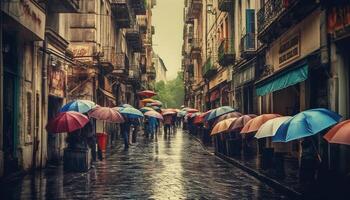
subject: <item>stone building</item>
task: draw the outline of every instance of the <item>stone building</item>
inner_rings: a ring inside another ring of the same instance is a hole
[[[102,106],[115,106],[125,103],[137,106],[138,100],[136,94],[139,90],[153,87],[149,83],[155,80],[155,72],[152,67],[152,36],[154,29],[151,23],[152,9],[155,4],[155,0],[80,0],[45,1],[29,0],[9,1],[1,1],[0,30],[0,48],[2,52],[0,56],[0,70],[1,74],[0,87],[0,104],[1,108],[0,117],[0,177],[19,171],[26,171],[36,167],[44,167],[48,161],[55,164],[62,161],[63,150],[66,146],[66,134],[59,134],[47,133],[45,128],[48,121],[58,113],[61,106],[70,101],[77,99],[84,99],[91,100]],[[96,127],[99,132],[105,131],[111,133],[109,142],[115,138],[117,126],[99,122]],[[143,19],[147,24],[142,24]]]
[[[166,82],[167,81],[166,76],[167,69],[162,58],[158,55],[154,53],[153,56],[153,62],[156,72],[156,79],[155,81],[157,82],[162,81]]]

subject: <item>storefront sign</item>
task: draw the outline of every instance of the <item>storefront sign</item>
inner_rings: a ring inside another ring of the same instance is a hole
[[[91,45],[71,45],[69,48],[73,53],[74,58],[83,58],[92,57],[93,55],[93,46]]]
[[[222,71],[217,74],[214,79],[209,82],[209,89],[211,89],[223,82],[227,80],[228,78],[228,69],[226,69]]]
[[[50,68],[49,66],[49,91],[50,95],[56,96],[59,97],[65,97],[66,83],[66,78],[65,71],[59,68],[56,68],[51,66]]]
[[[335,7],[331,8],[328,15],[328,31],[332,36],[334,38],[338,38],[350,33],[350,5],[346,5],[348,6],[343,6]]]
[[[294,59],[299,57],[300,55],[300,33],[289,38],[288,39],[288,40],[281,42],[280,46],[279,47],[279,64],[280,66],[289,62]]]
[[[32,0],[9,0],[5,1],[1,1],[2,6],[1,7],[4,12],[15,20],[24,27],[32,32],[35,36],[34,40],[44,40],[45,26],[45,14],[43,10],[37,3]],[[29,34],[25,36],[29,36],[31,34]]]

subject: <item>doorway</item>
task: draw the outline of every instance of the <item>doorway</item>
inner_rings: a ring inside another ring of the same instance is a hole
[[[3,105],[3,122],[4,126],[3,139],[4,161],[4,174],[8,174],[14,172],[18,170],[17,148],[18,138],[18,132],[17,128],[18,120],[18,95],[19,91],[18,87],[19,83],[18,78],[18,63],[16,38],[8,34],[4,33],[3,38],[3,51],[2,49],[3,57],[4,70],[3,87],[3,96],[4,100]]]

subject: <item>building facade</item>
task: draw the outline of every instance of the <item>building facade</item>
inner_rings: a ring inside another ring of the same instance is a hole
[[[157,82],[162,81],[166,82],[167,81],[166,76],[167,69],[162,58],[158,55],[154,53],[153,56],[153,64],[155,68],[156,72],[156,79],[155,81]]]
[[[184,9],[183,60],[183,67],[185,82],[185,105],[204,111],[224,105],[230,105],[244,114],[253,114],[276,113],[287,117],[308,109],[323,107],[340,113],[345,119],[349,119],[349,100],[348,96],[349,80],[348,76],[349,2],[345,1],[321,1],[309,0],[305,1],[297,0],[186,0]],[[341,173],[350,172],[349,152],[345,145],[331,145],[325,142],[321,134],[313,139],[318,143],[317,149],[332,167]],[[300,159],[302,148],[300,140],[284,144],[277,144],[268,139],[260,142],[256,152],[265,147],[271,147],[291,158]]]
[[[1,1],[0,30],[0,46],[2,50],[0,61],[1,78],[0,83],[0,177],[19,171],[27,171],[34,168],[44,167],[47,162],[55,164],[62,161],[63,151],[66,146],[66,134],[58,134],[48,133],[45,128],[48,121],[58,113],[60,108],[67,102],[78,99],[91,100],[102,106],[115,106],[125,103],[137,106],[138,102],[136,94],[139,90],[153,87],[149,83],[155,80],[155,72],[152,65],[152,37],[154,30],[152,24],[152,9],[155,5],[155,0],[80,0],[49,1],[26,0],[14,1]],[[111,133],[110,142],[115,136],[117,126],[103,123],[97,123],[96,131]]]

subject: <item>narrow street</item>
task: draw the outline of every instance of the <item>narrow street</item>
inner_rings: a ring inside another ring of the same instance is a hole
[[[207,153],[200,144],[188,134],[183,132],[179,129],[177,133],[165,138],[161,133],[156,142],[139,137],[138,143],[132,146],[128,151],[124,151],[121,144],[110,154],[106,160],[98,163],[95,168],[84,174],[77,173],[73,174],[63,173],[62,167],[57,169],[52,167],[34,176],[27,176],[10,184],[2,185],[0,195],[4,199],[118,199],[195,199],[286,199],[286,197],[240,170]]]

